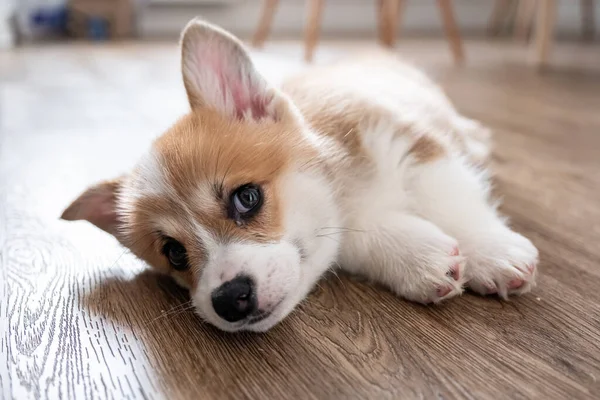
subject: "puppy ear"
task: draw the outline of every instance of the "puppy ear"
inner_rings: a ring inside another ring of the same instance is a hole
[[[195,18],[184,29],[181,40],[182,56],[182,73],[189,102],[192,108],[211,108],[227,116],[241,119],[246,118],[257,120],[265,118],[276,120],[281,119],[286,103],[256,70],[242,43],[228,32]]]
[[[89,188],[83,193],[62,213],[61,218],[68,221],[85,220],[90,222],[99,228],[115,236],[117,232],[118,224],[117,210],[116,209],[117,196],[121,186],[122,180],[121,178],[103,182]]]

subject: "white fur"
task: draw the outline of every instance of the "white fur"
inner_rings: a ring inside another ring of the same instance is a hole
[[[435,302],[460,294],[465,283],[481,294],[496,291],[502,296],[527,292],[533,285],[538,254],[534,246],[524,237],[510,230],[488,199],[489,185],[485,174],[470,166],[461,154],[452,154],[440,160],[422,164],[398,152],[407,148],[404,136],[391,142],[385,132],[371,131],[381,138],[372,142],[365,140],[377,161],[376,173],[369,180],[350,184],[357,198],[352,202],[345,201],[346,226],[352,229],[343,234],[343,244],[339,262],[341,267],[353,273],[359,273],[386,285],[405,298],[421,302]],[[459,266],[459,279],[455,280],[448,274],[450,266]],[[509,282],[522,279],[523,286],[510,289]],[[443,296],[437,296],[439,288],[447,288]],[[455,247],[459,247],[460,255],[452,255]]]
[[[199,315],[223,330],[232,331],[243,329],[257,331],[267,330],[289,314],[298,303],[305,298],[316,282],[335,260],[340,243],[333,238],[320,234],[329,232],[322,227],[338,227],[339,221],[332,190],[325,179],[311,171],[289,173],[283,187],[285,236],[278,242],[263,244],[233,241],[228,243],[204,242],[205,247],[209,255],[209,260],[202,273],[199,286],[193,292],[193,300]],[[249,325],[227,322],[217,316],[212,307],[210,297],[212,292],[221,285],[238,275],[246,275],[251,277],[256,284],[258,309],[272,313],[269,317],[257,323]]]
[[[160,155],[152,148],[144,154],[138,162],[133,173],[125,177],[119,193],[119,201],[117,202],[118,212],[125,223],[121,225],[122,234],[128,235],[127,228],[130,224],[129,220],[136,206],[137,201],[144,197],[157,196],[162,196],[170,192],[170,188],[161,169]]]
[[[495,290],[502,296],[527,292],[534,284],[537,251],[530,241],[509,229],[488,198],[489,186],[486,175],[469,163],[485,159],[489,152],[488,131],[477,122],[459,115],[439,88],[413,67],[401,64],[397,71],[381,70],[374,62],[371,74],[364,74],[365,69],[350,65],[327,82],[340,98],[370,102],[386,112],[366,117],[357,133],[371,163],[353,163],[348,150],[305,124],[303,137],[320,154],[313,164],[295,167],[283,177],[282,193],[284,217],[284,235],[279,241],[264,244],[238,240],[222,243],[210,239],[210,231],[196,222],[196,233],[207,249],[208,259],[196,288],[192,288],[193,300],[200,315],[223,330],[266,330],[281,320],[303,299],[326,270],[336,264],[349,271],[382,283],[404,298],[421,302],[437,302],[460,294],[465,284],[483,294]],[[237,40],[215,28],[195,22],[184,37],[184,73],[207,103],[232,116],[235,107],[221,78],[232,75],[233,84],[256,91],[251,97],[265,95],[266,88]],[[250,275],[256,283],[259,308],[272,311],[270,317],[253,325],[225,322],[212,309],[210,295],[221,284],[240,274]],[[426,161],[415,159],[409,152],[419,134],[428,134],[447,149],[441,157]],[[152,192],[166,190],[151,157],[139,171],[143,176],[124,198],[135,197],[146,183]],[[211,58],[206,65],[226,69],[215,76],[215,70],[201,69],[204,55]],[[205,189],[199,187],[197,207],[210,197]],[[466,144],[465,149],[456,146],[454,135],[462,136]]]
[[[195,307],[201,316],[216,326],[224,330],[231,331],[238,330],[243,323],[232,323],[225,321],[218,316],[213,309],[211,299],[211,293],[222,284],[239,275],[251,276],[255,284],[259,309],[264,312],[280,311],[278,308],[289,294],[297,290],[299,285],[301,272],[300,263],[300,256],[296,247],[292,244],[285,241],[281,241],[276,243],[266,244],[232,242],[220,245],[209,250],[209,260],[203,270],[199,284],[192,296]],[[269,322],[270,317],[254,325],[250,325],[250,329],[259,330],[262,325]]]
[[[202,245],[208,249],[215,249],[219,246],[219,242],[210,231],[194,220],[192,216],[190,216],[189,219],[194,225],[194,233],[198,240]]]
[[[489,185],[486,172],[470,164],[465,155],[473,162],[483,161],[489,153],[489,131],[480,124],[459,115],[440,90],[423,75],[408,65],[403,65],[396,75],[372,65],[374,74],[357,78],[363,69],[349,65],[331,83],[336,89],[367,102],[371,99],[387,112],[365,119],[367,123],[359,130],[363,146],[374,162],[374,167],[356,170],[343,169],[339,177],[339,204],[345,217],[339,263],[341,267],[353,273],[361,274],[386,285],[402,297],[421,302],[435,302],[460,294],[464,283],[481,294],[496,291],[502,296],[527,292],[533,285],[538,254],[534,246],[525,238],[509,229],[488,197]],[[446,146],[447,152],[441,159],[423,162],[414,159],[409,153],[412,144],[420,134],[426,134]],[[450,132],[465,138],[466,148],[465,154],[454,143]],[[518,289],[509,287],[515,280],[524,282]],[[457,280],[449,273],[449,268],[458,269]],[[456,246],[460,253],[454,256]]]
[[[148,152],[143,155],[137,164],[135,173],[130,176],[125,189],[121,194],[123,198],[131,201],[148,196],[162,196],[170,190],[162,170],[160,155],[152,147]]]

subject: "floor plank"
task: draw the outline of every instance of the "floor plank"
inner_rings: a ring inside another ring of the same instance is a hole
[[[467,43],[467,66],[458,69],[451,64],[443,41],[406,41],[399,48],[439,80],[462,111],[489,124],[495,131],[494,169],[497,194],[505,199],[501,208],[516,229],[531,238],[541,253],[539,286],[529,295],[506,302],[467,294],[442,306],[425,307],[402,301],[386,291],[347,276],[329,274],[293,315],[266,334],[225,334],[199,321],[187,308],[187,295],[167,279],[155,276],[105,234],[84,223],[67,223],[57,220],[62,208],[90,183],[127,171],[154,138],[187,108],[177,66],[177,48],[172,44],[125,44],[117,46],[53,45],[0,54],[0,107],[0,335],[0,397],[25,399],[160,398],[435,398],[514,399],[551,398],[592,399],[600,397],[600,217],[600,114],[596,99],[600,98],[600,53],[593,47],[557,45],[553,69],[539,75],[526,64],[526,49],[504,44]],[[275,81],[300,67],[301,44],[273,43],[255,57],[260,68]],[[365,47],[355,43],[325,43],[316,56],[321,61]]]

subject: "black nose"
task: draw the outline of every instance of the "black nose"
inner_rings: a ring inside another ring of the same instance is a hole
[[[223,284],[212,292],[212,304],[214,309],[219,316],[225,320],[231,322],[235,322],[245,318],[256,310],[257,302],[254,290],[254,285],[251,279],[246,276],[238,276],[233,279]]]

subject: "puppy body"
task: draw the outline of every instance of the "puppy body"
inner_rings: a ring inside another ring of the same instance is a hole
[[[481,294],[497,293],[504,297],[529,291],[534,283],[537,249],[526,239],[508,228],[489,200],[484,164],[490,150],[488,129],[458,114],[438,87],[420,72],[389,55],[379,54],[360,60],[312,69],[285,82],[280,90],[270,86],[254,68],[242,45],[225,31],[195,20],[187,27],[182,40],[182,72],[192,110],[158,140],[132,173],[118,181],[101,184],[87,191],[64,212],[63,219],[85,219],[112,233],[138,256],[190,289],[198,314],[223,330],[266,330],[281,320],[302,300],[326,270],[334,265],[382,283],[404,298],[424,303],[437,302],[460,294],[466,284]],[[224,311],[222,303],[234,286],[247,288],[252,289],[236,295]]]

